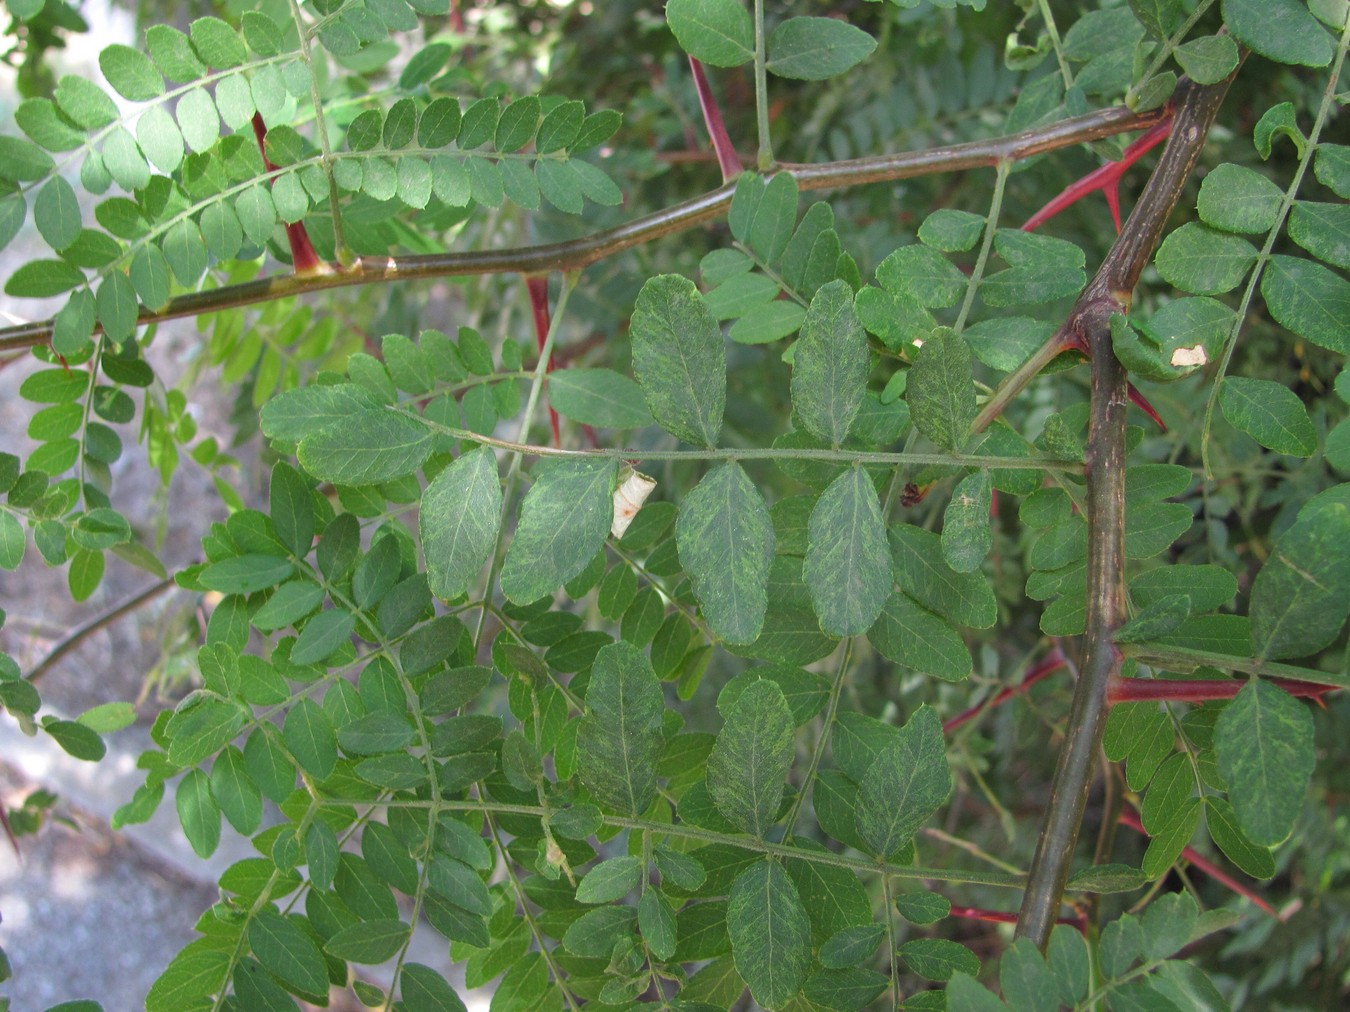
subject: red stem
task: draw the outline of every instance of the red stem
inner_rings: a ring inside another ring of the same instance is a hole
[[[1182,855],[1190,864],[1239,895],[1243,896],[1272,916],[1281,919],[1276,911],[1263,899],[1249,887],[1238,881],[1198,853],[1190,845],[1183,848]],[[1122,809],[1118,821],[1143,834],[1148,835],[1138,816],[1131,809]]]
[[[1023,679],[1018,685],[1005,688],[988,701],[971,707],[944,723],[943,728],[944,733],[949,732],[974,718],[987,709],[991,709],[1002,704],[1014,696],[1028,691],[1035,683],[1064,666],[1064,659],[1057,645],[1042,661],[1028,671]]]
[[[952,906],[949,916],[986,922],[1015,924],[1018,919],[1016,913],[989,910],[980,908]],[[1074,925],[1081,931],[1086,931],[1082,918],[1078,916],[1065,916],[1057,919],[1057,923]]]
[[[1200,702],[1231,699],[1248,683],[1244,680],[1113,678],[1108,687],[1107,699],[1110,705],[1133,702]],[[1272,683],[1295,697],[1319,699],[1327,692],[1334,691],[1336,687],[1314,683],[1287,679],[1269,679]]]
[[[531,305],[538,350],[542,354],[544,350],[550,325],[550,315],[548,301],[548,280],[546,275],[524,275]],[[550,403],[548,408],[551,428],[555,446],[561,448],[559,419],[556,411]],[[552,354],[546,365],[546,373],[552,372],[554,367]]]
[[[298,275],[307,275],[331,270],[328,266],[318,255],[302,222],[285,223],[284,227],[292,256],[293,270]],[[266,171],[275,172],[278,168],[268,157],[265,150],[266,127],[260,113],[255,112],[252,118],[252,127]]]
[[[689,60],[701,108],[723,176],[724,183],[737,177],[744,169],[728,135],[720,109],[700,62],[691,56]]]

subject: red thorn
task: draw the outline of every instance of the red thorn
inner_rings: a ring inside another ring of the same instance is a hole
[[[1014,913],[990,910],[981,908],[958,906],[951,906],[949,916],[986,922],[1014,924],[1018,922],[1018,916]],[[1065,916],[1057,919],[1057,923],[1079,926],[1081,918],[1075,916]]]
[[[458,34],[463,34],[465,30],[465,24],[459,0],[450,0],[449,19],[450,27],[452,31]]]
[[[1002,704],[1012,697],[1027,691],[1037,682],[1064,666],[1064,658],[1056,646],[1042,661],[1030,669],[1019,684],[1002,690],[986,703],[971,707],[944,723],[943,732],[947,733],[969,721],[987,709],[991,709]]]
[[[742,171],[743,167],[726,130],[721,112],[700,61],[690,55],[689,60],[700,104],[708,131],[722,172],[724,183],[736,178]]]
[[[1191,865],[1228,888],[1235,893],[1248,899],[1265,912],[1280,920],[1284,919],[1263,899],[1249,887],[1240,882],[1205,858],[1188,845],[1183,848],[1182,855]],[[1119,822],[1143,834],[1148,835],[1137,815],[1131,809],[1122,809],[1119,818]]]
[[[321,271],[327,266],[318,255],[308,235],[303,222],[287,223],[284,227],[291,253],[294,273],[298,275],[308,275]],[[265,148],[266,127],[260,113],[254,112],[252,119],[252,126],[265,169],[269,173],[277,171],[278,167],[268,158]]]
[[[1127,390],[1130,401],[1146,414],[1154,421],[1163,433],[1168,432],[1167,427],[1157,412],[1146,398],[1131,384],[1127,384]]]
[[[1110,705],[1133,702],[1159,702],[1164,701],[1196,703],[1234,698],[1246,684],[1246,680],[1114,678],[1109,681],[1107,698]],[[1320,703],[1322,695],[1337,690],[1335,686],[1288,679],[1270,679],[1271,683],[1297,698],[1310,698]]]
[[[550,315],[548,301],[548,280],[546,275],[526,275],[525,279],[530,300],[538,348],[542,355],[545,346],[550,325]],[[548,409],[551,429],[555,445],[561,448],[559,419],[556,411],[550,404]],[[553,371],[554,366],[551,354],[546,367],[546,373]]]
[[[1067,187],[1027,221],[1021,228],[1030,232],[1063,210],[1092,192],[1103,190],[1118,233],[1121,227],[1119,207],[1118,184],[1124,173],[1149,150],[1170,135],[1172,120],[1170,112],[1167,117],[1144,133],[1125,149],[1120,160],[1108,164],[1084,176]]]

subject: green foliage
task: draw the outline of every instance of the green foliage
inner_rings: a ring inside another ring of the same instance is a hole
[[[1332,137],[1348,42],[1341,4],[1295,0],[1142,0],[1094,5],[1064,25],[1062,5],[920,4],[903,0],[824,12],[802,3],[670,0],[662,17],[640,4],[455,6],[436,0],[236,8],[102,48],[99,79],[41,77],[43,39],[77,28],[54,1],[10,4],[28,83],[0,145],[0,245],[19,251],[6,296],[55,299],[50,322],[6,328],[3,348],[39,346],[16,390],[28,408],[26,457],[0,453],[0,568],[63,566],[72,599],[86,601],[120,561],[167,579],[151,532],[113,485],[129,434],[167,490],[178,468],[204,468],[229,510],[172,580],[210,615],[187,661],[197,681],[154,724],[140,788],[113,821],[145,822],[169,794],[189,845],[205,859],[237,832],[257,851],[221,874],[219,899],[146,997],[147,1009],[286,1008],[346,987],[372,1008],[463,1008],[445,969],[406,961],[415,932],[439,932],[470,986],[491,985],[494,1009],[730,1008],[750,998],[764,1009],[954,1008],[1223,1007],[1243,999],[1281,1004],[1305,968],[1325,994],[1345,998],[1343,829],[1325,803],[1342,792],[1331,723],[1296,693],[1344,687],[1350,524],[1349,328],[1350,157]],[[1035,232],[1013,227],[1149,122],[1107,108],[1177,106],[1236,72],[1234,92],[1198,159],[1199,187],[1166,178],[1182,210],[1151,233],[1130,217],[1118,245],[1101,208],[1078,206]],[[1065,662],[1111,704],[1101,744],[1117,783],[1102,814],[1142,828],[1074,846],[1053,823],[1036,846],[1061,733],[1080,730]],[[2,656],[0,706],[77,758],[95,762],[135,711],[114,701],[69,719],[44,711],[37,676]],[[1055,868],[1089,931],[1058,925],[1043,944],[971,926],[1011,917],[1030,869]],[[252,490],[182,390],[207,373],[232,393],[239,443],[260,430],[270,481]],[[1170,426],[1105,432],[1101,361],[1075,371],[1087,348],[1117,357]],[[1264,926],[1209,873],[1228,866],[1301,899],[1325,924]],[[759,168],[715,189],[694,110],[721,97],[736,150],[759,149]],[[1232,928],[1249,953],[1260,931],[1307,931],[1297,974],[1276,974],[1275,946],[1241,968],[1207,937]],[[146,356],[158,326],[194,315],[201,347],[181,376]],[[1089,287],[1087,267],[1133,256],[1134,292]],[[707,66],[712,96],[694,97],[686,55]],[[1077,635],[1110,658],[1089,670]],[[530,278],[530,335],[517,274]]]

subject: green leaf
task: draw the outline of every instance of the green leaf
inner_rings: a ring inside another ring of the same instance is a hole
[[[980,969],[980,961],[969,949],[953,941],[937,938],[920,938],[906,942],[899,947],[899,955],[906,965],[916,974],[926,979],[936,981],[948,981],[957,973],[977,975]]]
[[[715,447],[721,427],[726,393],[726,355],[720,328],[703,298],[689,279],[676,275],[661,275],[647,280],[638,296],[630,327],[635,375],[644,392],[651,414],[667,431],[691,444]]]
[[[738,874],[728,895],[727,924],[736,970],[749,986],[755,1001],[768,1010],[783,1006],[797,994],[805,980],[811,965],[810,925],[806,912],[795,886],[777,862],[758,861]]]
[[[312,548],[315,525],[313,496],[309,486],[296,470],[283,461],[278,461],[272,468],[269,497],[271,515],[279,539],[292,552],[301,559],[307,556]]]
[[[547,460],[535,466],[535,483],[524,498],[517,532],[509,545],[501,573],[501,588],[508,599],[521,605],[539,599],[578,575],[600,549],[613,523],[613,490],[618,462],[612,459]]]
[[[111,86],[123,97],[131,101],[142,102],[158,98],[164,91],[164,82],[159,72],[149,58],[136,49],[120,44],[112,44],[102,49],[99,55],[99,66]]]
[[[219,754],[213,764],[210,775],[211,793],[217,805],[235,830],[245,836],[250,836],[259,829],[263,813],[261,792],[248,773],[244,755],[231,745]]]
[[[1256,846],[1274,846],[1289,837],[1302,806],[1315,762],[1312,719],[1305,704],[1279,688],[1253,677],[1222,712],[1215,726],[1215,747],[1219,766],[1241,829]]]
[[[1161,878],[1175,863],[1194,835],[1198,826],[1203,804],[1201,798],[1188,798],[1181,802],[1176,811],[1156,830],[1141,862],[1141,873],[1147,880]]]
[[[589,870],[577,888],[576,895],[577,902],[590,904],[609,903],[623,898],[639,886],[642,875],[642,860],[635,856],[622,856],[603,861]]]
[[[634,381],[612,370],[603,368],[570,368],[550,374],[548,385],[549,403],[563,416],[579,423],[599,427],[628,429],[643,427],[654,423],[644,401],[642,390]]]
[[[951,902],[942,895],[924,890],[919,890],[898,896],[895,901],[897,909],[902,917],[914,924],[921,925],[933,924],[951,914]]]
[[[308,386],[288,391],[274,398],[264,405],[261,412],[261,429],[269,438],[299,443],[306,435],[331,427],[338,427],[348,419],[378,405],[376,398],[364,388],[353,383],[344,383],[328,386]]]
[[[1261,291],[1272,317],[1283,326],[1321,347],[1343,354],[1350,354],[1350,332],[1343,322],[1350,317],[1350,282],[1320,264],[1305,259],[1277,255],[1272,257],[1262,278]]]
[[[692,580],[694,592],[706,619],[715,633],[731,644],[753,643],[760,633],[768,605],[767,586],[774,553],[774,537],[769,512],[762,496],[739,463],[729,461],[714,467],[684,499],[675,527],[680,562]]]
[[[502,111],[495,130],[494,147],[500,152],[514,152],[528,144],[538,127],[540,118],[540,103],[537,96],[526,96],[512,102]]]
[[[322,612],[308,620],[292,648],[291,659],[295,664],[309,664],[324,661],[349,639],[355,628],[355,616],[344,609],[335,609]]]
[[[1220,294],[1235,288],[1244,278],[1256,259],[1257,251],[1246,239],[1213,230],[1199,223],[1190,222],[1169,234],[1158,250],[1156,257],[1157,268],[1164,280],[1182,290],[1202,295]]]
[[[1176,30],[1184,19],[1185,13],[1178,0],[1129,0],[1129,7],[1141,25],[1156,39],[1166,39]]]
[[[783,256],[793,234],[798,202],[798,188],[794,177],[787,173],[778,173],[768,180],[752,173],[745,173],[739,178],[728,214],[728,223],[735,238],[746,246],[765,263],[773,263]]]
[[[992,493],[988,471],[983,470],[967,476],[956,487],[945,511],[941,540],[944,558],[954,571],[962,573],[976,571],[992,546],[992,530],[990,524]]]
[[[281,982],[308,996],[326,996],[328,989],[327,971],[323,957],[315,941],[290,918],[281,915],[269,906],[255,914],[246,931],[249,946],[254,957]]]
[[[839,637],[865,633],[876,620],[889,596],[892,584],[881,505],[871,478],[863,467],[851,467],[839,476],[820,497],[810,516],[804,574],[822,630]]]
[[[1206,820],[1210,836],[1226,857],[1245,873],[1263,881],[1272,878],[1276,872],[1275,862],[1269,847],[1256,846],[1243,831],[1231,803],[1226,799],[1211,795],[1205,798],[1207,811]]]
[[[1077,294],[1086,282],[1084,269],[1085,255],[1079,247],[1063,240],[1014,229],[998,229],[995,238],[995,250],[1011,267],[987,277],[980,289],[982,299],[990,306],[1045,303]]]
[[[1350,608],[1350,556],[1343,550],[1350,541],[1350,506],[1334,501],[1319,511],[1305,506],[1298,520],[1275,542],[1273,553],[1257,575],[1251,590],[1252,642],[1255,655],[1263,660],[1310,656],[1330,644],[1338,634]]]
[[[662,726],[663,700],[660,685],[646,655],[632,644],[622,641],[605,646],[596,654],[586,695],[587,712],[582,718],[577,731],[578,773],[600,806],[633,818],[642,814],[656,796],[656,763],[663,746]]]
[[[198,581],[204,588],[230,594],[246,594],[278,585],[294,572],[294,564],[287,559],[275,556],[251,554],[227,559],[206,566],[198,575]]]
[[[496,546],[502,507],[502,487],[498,476],[496,458],[491,448],[483,446],[461,456],[432,480],[423,495],[419,517],[423,554],[427,561],[427,573],[432,593],[444,600],[452,600],[467,591]]]
[[[1317,149],[1315,167],[1316,178],[1339,196],[1343,198],[1350,198],[1350,146],[1324,143],[1320,143]]]
[[[247,52],[238,34],[224,21],[215,17],[202,17],[193,21],[189,28],[189,35],[194,48],[209,67],[216,69],[227,69],[244,63],[247,59]]]
[[[923,704],[914,713],[890,743],[876,756],[860,786],[855,820],[859,836],[877,858],[886,860],[897,854],[911,842],[915,833],[947,799],[951,792],[952,782],[946,759],[941,724],[934,710]]]
[[[1188,596],[1181,594],[1162,597],[1146,607],[1116,631],[1115,637],[1116,643],[1142,642],[1160,637],[1176,630],[1192,611],[1192,603]]]
[[[843,21],[824,17],[792,17],[780,23],[767,40],[767,70],[780,77],[803,80],[822,80],[842,74],[869,56],[876,47],[876,40],[862,30]]]
[[[5,511],[0,513],[0,569],[11,571],[17,569],[22,560],[26,545],[26,538],[22,525],[12,513]]]
[[[1288,225],[1289,236],[1307,251],[1326,263],[1345,269],[1350,269],[1350,206],[1343,204],[1300,201],[1293,208]]]
[[[0,135],[0,178],[15,181],[34,181],[42,178],[54,169],[54,163],[50,155],[34,144],[22,138],[8,135]]]
[[[212,995],[224,985],[232,962],[230,952],[222,949],[189,946],[174,957],[147,994],[145,1005],[147,1012],[182,1012],[187,1009],[210,1008]]]
[[[725,722],[707,762],[707,790],[720,811],[737,829],[762,838],[774,824],[794,755],[794,721],[779,685],[769,680],[760,680],[750,685],[723,710]]]
[[[1202,183],[1197,200],[1197,212],[1206,224],[1223,231],[1242,233],[1264,233],[1274,226],[1285,193],[1272,181],[1254,170],[1225,162],[1210,171]]]
[[[894,293],[912,296],[927,308],[943,308],[952,306],[961,300],[968,285],[968,278],[950,261],[936,250],[924,245],[901,246],[887,256],[876,269],[877,281],[885,288]]]
[[[401,1004],[410,1012],[465,1012],[465,1006],[453,988],[434,969],[418,963],[409,963],[404,966],[400,979]]]
[[[1130,581],[1129,591],[1137,605],[1147,608],[1166,598],[1183,595],[1189,598],[1191,610],[1195,613],[1211,611],[1231,601],[1238,589],[1236,578],[1226,570],[1214,565],[1166,565],[1141,574]]]
[[[1238,65],[1239,51],[1230,36],[1203,36],[1190,40],[1173,51],[1179,65],[1195,83],[1205,85],[1214,84],[1225,79]]]
[[[298,458],[307,471],[318,479],[349,485],[374,484],[405,476],[420,468],[434,448],[435,436],[425,424],[410,415],[381,408],[373,408],[352,413],[341,423],[332,425],[304,437],[298,446]]]
[[[54,176],[40,190],[34,204],[34,222],[44,240],[55,250],[60,251],[71,245],[80,234],[82,227],[80,208],[73,188],[62,176]]]
[[[208,858],[215,850],[219,842],[221,829],[220,822],[221,813],[212,796],[209,779],[201,770],[191,769],[180,782],[176,794],[176,809],[184,832],[195,853],[203,859]]]
[[[895,592],[890,596],[877,621],[868,632],[868,638],[881,654],[896,663],[947,681],[959,681],[968,677],[972,669],[970,653],[961,635],[944,619],[917,604],[904,592]]]
[[[61,260],[29,260],[21,265],[10,277],[5,285],[5,294],[16,297],[45,298],[61,294],[84,283],[85,277],[81,271]]]
[[[1220,390],[1220,405],[1225,418],[1237,428],[1248,434],[1260,444],[1277,452],[1299,457],[1309,457],[1317,450],[1317,436],[1304,404],[1297,394],[1282,383],[1245,377],[1226,377]]]
[[[282,729],[282,739],[292,756],[306,771],[319,780],[323,780],[333,772],[337,756],[337,741],[330,718],[318,705],[307,697],[297,701],[287,714]]]
[[[237,704],[219,698],[207,697],[177,711],[167,725],[171,740],[168,751],[169,760],[179,767],[195,766],[227,745],[239,733],[245,717]]]
[[[690,55],[709,65],[721,67],[735,67],[754,58],[754,30],[750,14],[739,0],[669,0],[666,7],[666,19],[680,46]]]
[[[822,965],[828,968],[843,968],[857,965],[868,960],[876,950],[884,937],[885,929],[881,924],[867,924],[869,925],[845,928],[831,936],[820,948],[819,957]]]
[[[973,357],[963,338],[949,329],[939,328],[921,346],[910,370],[906,397],[914,427],[943,449],[958,453],[964,446],[977,410],[973,374]]]
[[[791,386],[793,406],[805,429],[834,446],[839,446],[849,431],[863,401],[870,364],[866,337],[853,305],[853,293],[846,281],[836,280],[821,287],[813,298],[807,311],[795,349]]]
[[[997,605],[992,586],[980,573],[958,574],[948,566],[942,553],[939,535],[908,525],[897,525],[889,529],[893,573],[899,588],[930,610],[956,624],[979,628],[989,628],[996,622]]]
[[[405,717],[387,711],[376,711],[345,724],[337,730],[336,739],[344,751],[351,755],[373,755],[404,750],[414,741],[415,733]]]
[[[1238,40],[1259,54],[1277,62],[1315,67],[1325,67],[1332,59],[1335,49],[1332,39],[1300,0],[1224,0],[1222,7],[1225,24]]]
[[[378,964],[394,958],[407,942],[412,928],[397,919],[379,919],[352,924],[340,930],[325,942],[324,949],[328,954],[342,960],[359,964]]]

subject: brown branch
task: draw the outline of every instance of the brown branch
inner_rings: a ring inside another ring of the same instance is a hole
[[[1088,544],[1086,633],[1083,661],[1019,918],[1016,936],[1030,938],[1043,949],[1059,912],[1105,727],[1108,685],[1120,668],[1121,656],[1112,638],[1124,618],[1124,533],[1125,429],[1129,401],[1125,371],[1113,353],[1109,322],[1112,315],[1128,310],[1139,275],[1151,259],[1232,79],[1232,75],[1215,85],[1200,86],[1183,79],[1175,95],[1173,132],[1158,164],[1125,227],[1061,329],[1063,339],[1087,348],[1092,360],[1091,405],[1087,454]]]
[[[577,270],[627,249],[700,225],[721,216],[729,205],[735,186],[725,186],[610,229],[559,243],[505,249],[397,257],[360,257],[352,265],[325,264],[315,273],[303,276],[290,273],[175,297],[159,310],[140,309],[138,326],[331,289],[399,281],[500,273],[539,273]],[[920,151],[817,164],[781,164],[779,169],[792,173],[801,189],[839,188],[991,166],[1082,143],[1149,127],[1162,117],[1161,109],[1140,114],[1118,106],[1001,138],[931,148]],[[49,342],[53,323],[47,319],[0,329],[0,354]]]

